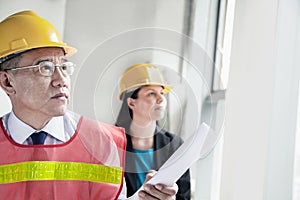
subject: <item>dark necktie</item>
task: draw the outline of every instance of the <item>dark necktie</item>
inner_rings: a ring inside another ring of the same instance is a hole
[[[34,133],[30,136],[31,138],[34,146],[35,145],[40,144],[44,144],[45,138],[46,140],[47,133],[43,131],[38,132]]]

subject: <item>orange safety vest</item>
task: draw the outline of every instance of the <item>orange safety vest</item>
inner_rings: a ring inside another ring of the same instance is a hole
[[[73,200],[80,199],[84,200],[91,199],[95,199],[108,200],[117,199],[122,189],[126,146],[125,131],[121,128],[102,123],[82,117],[81,116],[76,131],[70,140],[64,144],[48,145],[21,145],[14,142],[8,135],[0,119],[0,199],[28,199],[33,200],[37,199],[50,200]]]

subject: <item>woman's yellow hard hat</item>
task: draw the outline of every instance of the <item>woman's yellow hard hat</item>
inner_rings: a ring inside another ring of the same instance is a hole
[[[146,63],[142,64],[136,64],[126,69],[123,73],[120,79],[119,84],[119,94],[118,96],[121,101],[122,95],[123,93],[132,89],[147,85],[159,85],[163,87],[164,88],[164,92],[165,94],[169,92],[171,90],[171,86],[167,85],[167,84],[158,68],[151,64]]]
[[[63,48],[67,57],[71,56],[78,51],[74,48],[69,46],[63,42],[60,35],[54,26],[44,19],[39,16],[34,12],[30,10],[22,11],[9,16],[0,23],[0,61],[4,62],[9,56],[17,53],[36,48],[47,47],[59,47]]]

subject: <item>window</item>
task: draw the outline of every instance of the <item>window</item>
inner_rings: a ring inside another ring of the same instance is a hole
[[[299,103],[298,104],[298,121],[295,140],[296,141],[295,146],[294,167],[294,175],[293,192],[293,200],[297,200],[300,199],[300,162],[300,141],[299,143],[300,137],[300,116],[300,96],[298,99]]]
[[[208,82],[210,90],[208,95],[203,101],[201,109],[201,120],[206,122],[222,136],[223,132],[224,114],[225,93],[227,86],[230,59],[229,58],[231,47],[231,40],[233,21],[234,5],[234,1],[223,1],[215,0],[209,1],[203,0],[195,3],[193,8],[194,12],[192,20],[192,26],[191,37],[201,46],[213,63],[212,69],[203,69],[203,74]],[[220,199],[219,193],[221,180],[222,152],[223,143],[221,137],[214,149],[206,158],[199,161],[191,168],[193,188],[195,190],[193,194],[193,199],[216,200]],[[194,54],[201,53],[194,50]]]

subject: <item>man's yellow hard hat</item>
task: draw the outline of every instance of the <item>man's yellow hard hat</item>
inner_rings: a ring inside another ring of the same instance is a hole
[[[118,96],[121,101],[122,97],[122,94],[127,91],[143,86],[148,85],[159,85],[163,87],[164,88],[164,92],[165,94],[169,92],[171,90],[171,86],[167,85],[167,84],[158,68],[151,64],[146,63],[142,64],[136,64],[126,69],[123,73],[120,79],[119,84],[119,94]]]
[[[5,19],[0,23],[0,63],[6,60],[12,55],[28,50],[36,48],[45,47],[59,47],[63,48],[67,57],[69,57],[76,53],[76,49],[67,45],[67,44],[63,42],[60,35],[54,26],[31,10],[23,11],[11,15]]]

